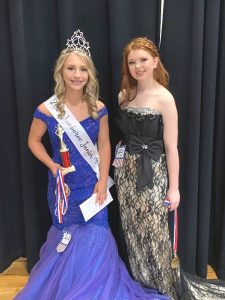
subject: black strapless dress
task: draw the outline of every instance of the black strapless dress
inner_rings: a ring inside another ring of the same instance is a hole
[[[136,108],[128,107],[122,111],[120,109],[116,122],[123,135],[122,143],[126,145],[125,159],[122,166],[115,168],[115,179],[118,195],[122,225],[127,248],[130,267],[134,278],[144,286],[158,289],[162,293],[167,295],[172,299],[199,299],[218,300],[225,299],[225,285],[223,281],[213,281],[211,284],[208,280],[187,274],[181,271],[172,269],[171,264],[173,253],[168,225],[168,210],[163,204],[167,192],[168,178],[166,158],[163,141],[163,121],[162,116],[159,112],[149,108]]]

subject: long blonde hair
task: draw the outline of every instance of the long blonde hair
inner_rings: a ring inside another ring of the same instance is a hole
[[[87,55],[80,51],[75,51],[72,49],[64,49],[61,53],[57,60],[54,70],[54,75],[55,85],[54,92],[57,98],[57,103],[56,107],[59,112],[59,117],[61,118],[65,115],[64,105],[64,101],[65,85],[64,80],[62,74],[64,63],[68,56],[74,53],[80,57],[87,67],[88,75],[88,81],[84,89],[84,99],[87,101],[88,109],[90,116],[95,119],[98,118],[97,102],[99,98],[99,85],[98,81],[96,77],[96,70],[93,62],[91,58]]]
[[[144,37],[139,37],[132,39],[126,46],[123,51],[122,71],[121,69],[122,76],[121,89],[123,96],[124,101],[130,101],[134,99],[136,95],[137,83],[137,81],[131,76],[128,65],[128,56],[131,51],[134,50],[142,49],[148,52],[153,58],[157,57],[158,59],[157,67],[154,69],[153,74],[153,78],[159,83],[165,87],[168,87],[169,76],[161,61],[159,53],[156,46],[155,45],[152,41]]]

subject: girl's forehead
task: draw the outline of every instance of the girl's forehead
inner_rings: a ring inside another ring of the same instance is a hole
[[[136,57],[145,56],[151,56],[151,54],[147,51],[143,49],[133,49],[135,50],[131,50],[128,55],[128,58]]]
[[[66,58],[64,63],[67,64],[77,64],[86,66],[86,64],[82,58],[77,54],[76,53],[72,53]]]

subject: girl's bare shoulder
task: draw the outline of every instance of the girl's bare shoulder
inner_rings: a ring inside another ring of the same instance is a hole
[[[42,103],[38,106],[38,108],[40,111],[48,116],[53,116],[51,114],[45,105],[44,102]]]
[[[171,92],[167,89],[165,87],[161,87],[160,92],[158,98],[159,101],[161,105],[174,105],[175,101],[173,96]]]

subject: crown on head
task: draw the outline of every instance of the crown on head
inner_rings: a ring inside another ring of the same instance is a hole
[[[83,35],[83,31],[82,33],[78,28],[78,30],[74,32],[71,38],[72,39],[67,39],[67,44],[66,42],[67,49],[65,50],[72,49],[75,51],[79,51],[82,52],[90,57],[91,55],[89,49],[90,49],[89,42],[88,43]]]

